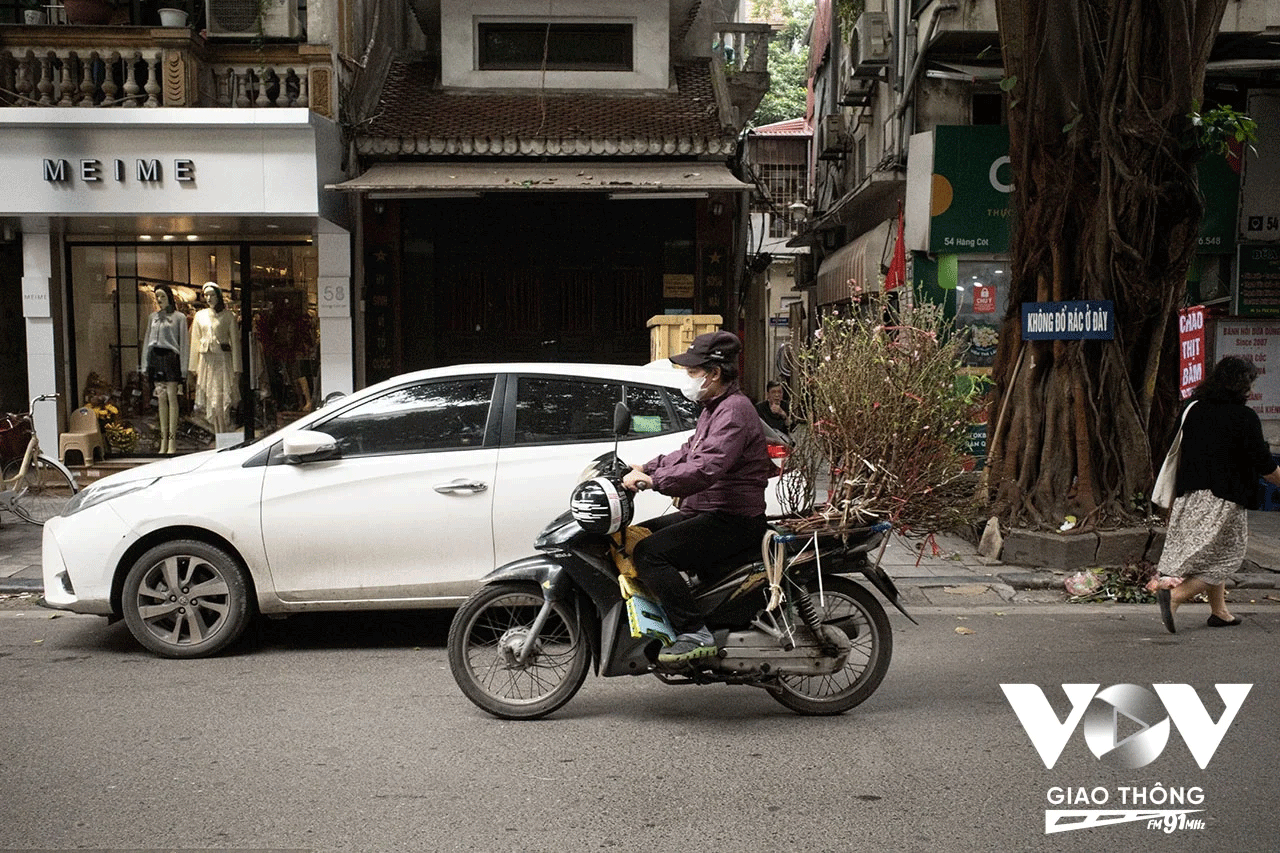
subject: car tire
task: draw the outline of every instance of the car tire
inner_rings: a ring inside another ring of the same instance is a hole
[[[197,540],[183,539],[162,543],[145,552],[132,566],[124,581],[121,603],[124,619],[132,635],[150,651],[165,658],[197,658],[215,654],[238,639],[250,622],[252,612],[246,571],[237,559],[223,549]]]

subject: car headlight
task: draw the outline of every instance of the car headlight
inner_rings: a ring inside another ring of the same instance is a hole
[[[157,482],[160,478],[151,478],[125,482],[117,484],[109,483],[91,486],[74,495],[63,510],[62,515],[68,516],[77,512],[102,503],[146,488]]]

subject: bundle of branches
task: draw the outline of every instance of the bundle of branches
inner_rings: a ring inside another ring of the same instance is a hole
[[[796,352],[794,409],[804,421],[788,465],[796,476],[783,478],[781,500],[785,509],[799,517],[790,524],[798,530],[851,528],[888,520],[898,529],[924,533],[957,529],[981,517],[972,457],[967,454],[968,426],[978,406],[972,384],[961,373],[961,356],[967,343],[954,334],[940,307],[930,303],[900,308],[877,296],[862,317],[825,319],[813,343]],[[808,497],[830,493],[828,504],[810,507]]]

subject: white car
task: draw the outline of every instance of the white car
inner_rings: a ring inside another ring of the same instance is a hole
[[[56,609],[124,618],[135,637],[147,648],[166,657],[199,657],[217,652],[240,636],[255,610],[268,615],[317,610],[457,607],[491,569],[531,553],[536,534],[564,509],[580,472],[595,456],[612,451],[614,403],[625,400],[633,415],[632,430],[617,450],[624,461],[638,463],[679,447],[691,432],[697,411],[677,390],[685,373],[667,368],[610,365],[529,363],[454,366],[402,375],[337,400],[270,435],[243,446],[163,460],[106,477],[77,494],[63,515],[45,523],[43,538],[44,604]],[[637,520],[669,510],[671,501],[652,492],[637,495]]]

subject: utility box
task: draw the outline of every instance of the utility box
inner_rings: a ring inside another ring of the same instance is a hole
[[[716,331],[721,328],[722,315],[655,315],[648,320],[646,324],[650,331],[650,360],[655,361],[685,352],[698,335]]]

